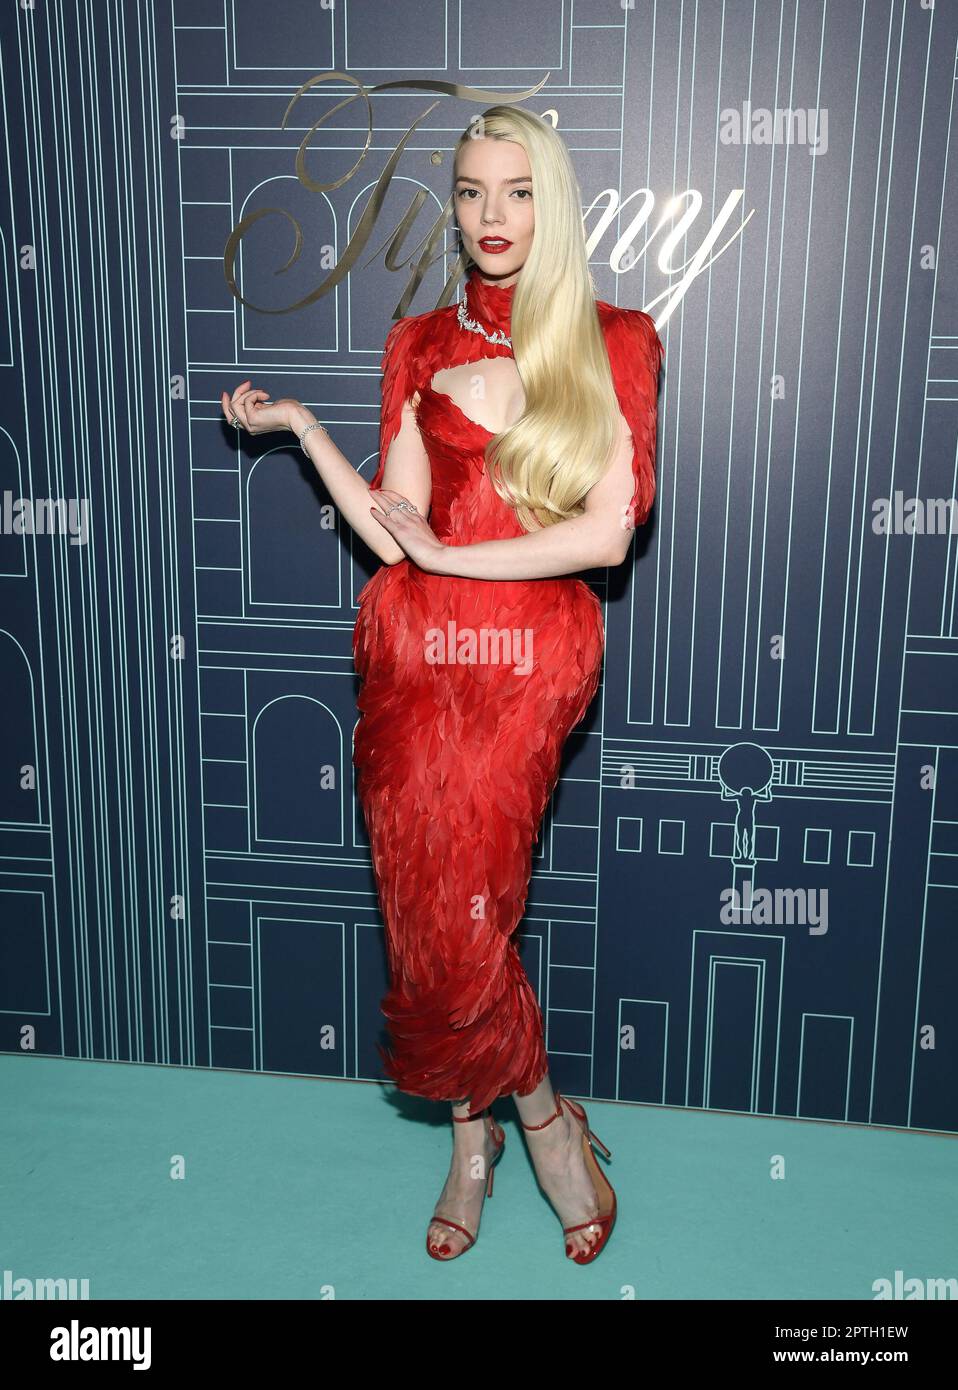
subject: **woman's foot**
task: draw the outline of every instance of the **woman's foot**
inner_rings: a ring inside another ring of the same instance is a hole
[[[434,1216],[445,1217],[463,1227],[477,1239],[490,1164],[501,1146],[497,1141],[505,1138],[491,1116],[484,1115],[466,1123],[453,1123],[453,1154],[447,1179],[434,1211]],[[445,1259],[453,1258],[471,1243],[463,1232],[434,1219],[430,1224],[427,1233],[427,1243],[433,1255]]]
[[[541,1129],[523,1129],[539,1182],[553,1206],[563,1227],[575,1226],[589,1221],[598,1214],[599,1203],[594,1183],[585,1163],[582,1126],[574,1117],[564,1102],[561,1115]],[[565,1234],[566,1252],[570,1258],[579,1252],[588,1252],[601,1236],[602,1229],[598,1224]],[[556,1111],[559,1102],[553,1100],[552,1113]]]

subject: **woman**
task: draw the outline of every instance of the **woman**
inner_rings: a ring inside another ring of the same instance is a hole
[[[600,602],[577,572],[621,563],[655,496],[656,391],[663,348],[648,315],[594,301],[583,235],[580,194],[566,146],[550,125],[518,108],[496,106],[461,136],[455,150],[455,204],[463,247],[472,264],[461,303],[399,320],[389,332],[384,349],[379,468],[368,487],[306,407],[242,385],[222,406],[228,419],[255,433],[286,428],[296,432],[342,514],[385,563],[360,592],[353,647],[361,687],[353,756],[385,927],[391,986],[382,1003],[392,1046],[380,1055],[400,1090],[452,1103],[454,1157],[425,1241],[435,1258],[454,1258],[473,1244],[505,1138],[488,1109],[497,1096],[513,1094],[539,1180],[563,1224],[567,1256],[586,1264],[602,1250],[616,1217],[615,1195],[596,1162],[585,1110],[551,1090],[540,1007],[518,957],[513,935],[523,914],[540,820],[557,782],[563,745],[596,694],[605,639]]]

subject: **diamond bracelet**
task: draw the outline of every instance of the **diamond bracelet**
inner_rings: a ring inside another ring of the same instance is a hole
[[[302,433],[298,436],[301,447],[308,458],[308,452],[305,447],[304,441],[306,436],[311,430],[323,429],[326,434],[324,426],[318,422],[314,422],[306,427]]]

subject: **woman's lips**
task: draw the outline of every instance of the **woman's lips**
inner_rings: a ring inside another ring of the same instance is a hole
[[[490,254],[495,254],[503,252],[507,250],[511,247],[512,243],[504,238],[483,238],[477,243],[482,250]]]

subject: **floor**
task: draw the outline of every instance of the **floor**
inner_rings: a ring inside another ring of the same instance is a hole
[[[90,1298],[389,1299],[871,1299],[875,1279],[944,1278],[958,1274],[954,1220],[958,1150],[955,1137],[713,1112],[588,1102],[590,1125],[614,1154],[605,1170],[617,1193],[620,1213],[612,1239],[595,1264],[583,1268],[566,1259],[558,1220],[538,1189],[511,1100],[495,1107],[508,1137],[476,1246],[449,1264],[430,1260],[424,1248],[425,1229],[445,1178],[452,1138],[445,1108],[402,1095],[384,1084],[6,1055],[0,1057],[0,1201],[3,1211],[0,1279],[88,1278]]]

